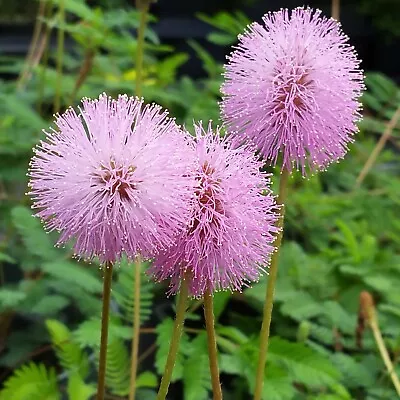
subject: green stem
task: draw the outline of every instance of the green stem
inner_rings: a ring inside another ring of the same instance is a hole
[[[99,358],[98,387],[97,390],[97,400],[104,400],[105,390],[106,363],[107,349],[108,335],[109,313],[110,300],[112,279],[113,268],[113,264],[110,262],[106,262],[104,269],[103,294],[102,312],[101,333],[100,355]]]
[[[38,95],[38,101],[37,106],[39,114],[43,113],[42,112],[43,100],[44,94],[44,90],[49,57],[49,50],[48,45],[51,32],[51,29],[48,22],[45,27],[44,38],[44,47],[43,64],[40,70],[39,88]],[[52,9],[52,2],[53,1],[49,0],[49,3],[47,7],[45,16],[48,21],[51,17]]]
[[[386,127],[384,132],[375,146],[373,150],[369,156],[368,159],[363,167],[356,180],[355,189],[359,188],[372,167],[375,163],[377,158],[383,149],[387,141],[391,136],[393,131],[396,127],[399,121],[400,117],[400,106],[399,106],[389,122]]]
[[[85,81],[89,74],[92,68],[93,63],[96,52],[94,48],[89,48],[87,49],[86,49],[83,62],[79,71],[77,77],[73,90],[70,96],[69,103],[69,105],[73,103],[79,90]]]
[[[64,29],[65,11],[64,4],[65,0],[60,0],[59,11],[59,25],[57,40],[56,68],[57,75],[56,80],[55,94],[54,105],[54,113],[59,112],[60,108],[61,99],[62,83],[63,63],[64,43],[64,38],[65,34]]]
[[[383,339],[382,335],[375,317],[373,317],[369,322],[372,331],[380,353],[382,359],[385,365],[387,371],[391,379],[397,393],[400,398],[400,382],[399,378],[396,373],[394,366],[391,360]]]
[[[37,47],[39,41],[43,23],[42,19],[45,15],[46,11],[46,1],[40,0],[37,18],[36,19],[34,28],[33,35],[29,48],[24,67],[17,81],[17,88],[21,89],[25,81],[31,70],[32,65],[31,65],[34,53]]]
[[[204,296],[204,311],[208,344],[209,362],[211,375],[213,394],[213,400],[222,400],[222,393],[220,381],[217,352],[216,336],[215,331],[214,321],[213,296],[208,288]]]
[[[129,400],[134,400],[135,396],[136,384],[136,379],[138,363],[139,344],[140,336],[140,301],[141,267],[141,260],[139,256],[137,256],[135,264],[134,297],[134,310],[133,327],[132,346],[131,369],[130,383]]]
[[[331,14],[332,18],[336,19],[338,22],[340,18],[340,0],[332,0],[331,9]]]
[[[140,10],[140,19],[138,31],[137,36],[137,41],[136,64],[136,88],[135,92],[136,96],[141,97],[142,95],[143,64],[144,46],[145,41],[144,39],[147,22],[147,18],[149,9],[149,1],[139,1],[137,5]]]
[[[176,316],[172,335],[170,345],[169,351],[163,376],[161,382],[159,390],[157,396],[157,400],[165,400],[167,395],[169,386],[171,381],[172,374],[179,348],[179,344],[182,333],[185,316],[185,312],[187,307],[188,290],[188,286],[187,279],[184,278],[181,282],[181,287],[177,306],[176,311]]]
[[[269,270],[268,281],[265,300],[262,325],[260,333],[260,341],[259,356],[256,377],[254,400],[261,400],[265,374],[265,367],[267,356],[269,340],[270,328],[272,313],[275,286],[277,275],[279,253],[283,235],[284,216],[285,210],[284,204],[286,199],[287,191],[287,185],[289,174],[288,170],[284,168],[281,174],[279,186],[279,194],[277,200],[277,204],[280,205],[279,214],[278,227],[280,230],[274,241],[275,252],[273,253]]]

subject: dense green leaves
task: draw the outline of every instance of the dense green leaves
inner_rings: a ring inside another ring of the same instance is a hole
[[[122,340],[114,338],[110,340],[108,344],[107,351],[106,376],[106,384],[114,394],[121,395],[127,395],[129,392],[130,364],[130,357],[127,348]],[[96,356],[98,353],[96,350]]]
[[[309,387],[321,387],[325,385],[330,386],[340,379],[341,375],[329,360],[302,344],[298,343],[292,343],[280,338],[275,337],[270,339],[269,352],[270,361],[280,364],[287,369],[290,375],[295,382],[301,383]]]
[[[46,323],[47,328],[50,334],[51,340],[58,358],[61,366],[70,372],[77,373],[83,378],[85,378],[88,372],[89,362],[85,354],[77,343],[73,341],[72,335],[68,328],[63,324],[55,320],[47,320]]]
[[[69,399],[80,400],[87,400],[91,399],[94,394],[96,393],[96,389],[94,385],[86,384],[78,373],[72,373],[69,378],[68,383],[67,392]]]
[[[96,267],[86,266],[69,261],[59,260],[61,261],[55,261],[43,263],[41,266],[42,271],[46,273],[53,278],[56,278],[63,281],[68,284],[80,287],[89,293],[100,293],[102,289],[102,285],[99,276],[101,273]]]
[[[12,309],[18,306],[18,304],[22,302],[26,297],[26,293],[16,290],[16,288],[1,288],[0,291],[0,306],[2,311],[8,309]]]
[[[22,206],[13,207],[11,214],[15,226],[20,234],[28,252],[45,260],[52,260],[60,256],[56,249],[54,249],[54,245],[50,237],[44,231],[38,219],[32,218],[32,212],[28,209]]]
[[[184,363],[183,375],[184,393],[184,398],[188,400],[208,400],[208,391],[211,387],[210,373],[209,368],[208,356],[205,350],[207,347],[207,341],[206,334],[202,333],[192,340],[188,349],[187,358]]]
[[[4,385],[4,389],[0,393],[0,400],[29,400],[60,400],[61,397],[57,387],[55,371],[52,369],[48,371],[43,364],[30,363],[23,366],[14,372],[14,375],[7,380]]]
[[[133,325],[134,307],[134,290],[136,277],[135,272],[136,265],[135,265],[124,260],[119,267],[117,283],[114,285],[112,294],[116,302],[120,308],[120,313],[122,318],[129,323]],[[141,323],[146,321],[151,317],[154,294],[154,285],[145,274],[145,270],[148,265],[147,263],[141,263],[140,266],[141,271],[140,276],[140,311]]]
[[[168,318],[161,322],[157,327],[157,337],[156,342],[158,347],[156,355],[155,366],[159,374],[162,375],[164,370],[168,354],[170,341],[172,336],[173,328],[173,321]],[[189,340],[187,335],[183,332],[179,347],[179,353],[176,360],[175,365],[172,376],[172,382],[182,378],[184,369],[184,354],[186,353],[189,346]]]

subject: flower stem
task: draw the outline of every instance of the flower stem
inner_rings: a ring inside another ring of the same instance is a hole
[[[285,210],[284,201],[285,203],[287,192],[287,185],[289,174],[289,172],[285,167],[281,174],[279,185],[279,194],[277,200],[277,204],[280,206],[278,224],[279,232],[274,241],[275,252],[273,253],[269,270],[268,281],[265,300],[262,325],[260,333],[260,341],[259,356],[256,377],[254,400],[261,400],[265,374],[265,365],[267,357],[271,321],[275,286],[277,275],[279,253],[283,235],[284,216]]]
[[[101,332],[100,354],[99,361],[98,384],[97,391],[97,400],[104,400],[105,392],[106,359],[107,353],[108,332],[109,316],[109,310],[111,290],[113,268],[113,264],[110,262],[106,262],[104,270],[103,293],[102,315]]]
[[[365,164],[362,169],[356,180],[355,189],[359,188],[372,167],[376,161],[377,157],[378,157],[399,121],[400,117],[400,105],[396,111],[387,125],[385,130],[374,148]]]
[[[132,345],[131,368],[129,400],[134,400],[135,396],[136,384],[136,379],[138,363],[139,344],[140,336],[140,305],[141,263],[141,259],[138,255],[134,266],[135,270],[134,289],[134,307],[133,328]]]
[[[78,92],[82,85],[85,81],[91,71],[96,52],[94,48],[88,48],[85,52],[84,59],[78,74],[72,93],[71,92],[69,103],[71,104],[73,103]]]
[[[144,46],[145,41],[144,38],[147,22],[147,18],[149,9],[149,5],[150,1],[143,0],[139,0],[136,4],[138,9],[140,10],[140,18],[138,31],[137,36],[137,41],[136,64],[136,88],[135,92],[136,96],[141,97],[142,95],[143,64]]]
[[[340,15],[340,0],[332,0],[331,11],[331,15],[335,20],[339,21]]]
[[[42,20],[46,13],[46,8],[47,4],[45,0],[40,0],[37,18],[35,22],[33,34],[24,66],[24,67],[19,76],[17,82],[17,89],[21,90],[25,82],[31,71],[32,65],[32,61],[35,51],[37,48],[41,34],[43,22]]]
[[[181,287],[177,306],[176,311],[176,316],[172,335],[170,345],[169,351],[163,376],[161,382],[159,390],[157,396],[157,400],[165,400],[167,395],[177,354],[178,354],[180,338],[181,338],[187,305],[188,291],[188,286],[187,279],[183,278],[181,282]]]
[[[372,295],[368,292],[364,291],[360,293],[360,316],[362,320],[365,319],[372,331],[382,359],[393,384],[398,395],[400,398],[400,382],[399,378],[396,373],[394,366],[390,358],[388,351],[386,347],[379,327],[377,314]]]
[[[213,400],[222,400],[222,393],[220,381],[217,353],[217,348],[214,322],[213,295],[208,288],[204,296],[204,311],[208,344],[209,362],[211,375],[213,394]]]
[[[395,371],[394,366],[391,360],[384,342],[383,338],[376,320],[370,320],[370,327],[373,332],[374,337],[378,347],[381,357],[386,367],[388,373],[390,377],[398,395],[400,398],[400,382],[398,377]]]
[[[41,114],[42,112],[43,100],[44,94],[44,90],[46,78],[46,74],[48,65],[49,53],[49,40],[51,32],[51,29],[48,23],[45,26],[43,42],[44,49],[43,60],[43,64],[40,69],[39,85],[38,92],[38,101],[37,105],[38,113]],[[50,19],[52,11],[52,0],[50,0],[46,10],[46,16],[45,14],[46,19]]]
[[[65,9],[64,5],[65,0],[60,0],[59,11],[59,24],[57,40],[56,70],[57,74],[56,81],[55,95],[54,104],[54,113],[58,113],[60,109],[61,97],[61,93],[63,66],[64,41],[65,32],[64,31]]]

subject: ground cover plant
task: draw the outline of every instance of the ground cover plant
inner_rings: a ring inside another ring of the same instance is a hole
[[[1,381],[0,399],[95,399],[99,360],[103,275],[96,261],[75,260],[72,243],[56,249],[57,234],[44,232],[39,220],[32,218],[31,202],[27,196],[27,170],[33,147],[44,138],[42,130],[51,124],[53,112],[77,105],[83,96],[97,98],[103,91],[115,98],[121,93],[134,95],[139,73],[140,91],[147,103],[155,102],[168,109],[178,122],[194,133],[193,120],[221,122],[219,106],[223,67],[196,40],[188,43],[203,64],[206,78],[195,79],[179,73],[179,68],[188,61],[189,55],[162,44],[150,27],[142,31],[145,44],[142,61],[137,59],[139,38],[135,32],[141,24],[141,12],[134,8],[90,7],[81,0],[40,1],[37,34],[27,59],[1,56],[0,105],[0,256],[1,268],[0,305]],[[376,340],[376,326],[382,331],[384,345],[397,373],[400,354],[400,296],[397,289],[400,282],[399,161],[399,118],[400,90],[394,81],[378,73],[366,71],[366,90],[362,97],[363,118],[358,125],[360,130],[346,157],[323,173],[304,177],[296,171],[288,181],[288,203],[286,208],[284,238],[280,254],[267,362],[262,397],[269,399],[397,399],[392,371],[388,370]],[[111,295],[107,359],[105,374],[106,398],[121,399],[131,397],[131,341],[134,326],[140,336],[135,399],[155,400],[168,355],[176,306],[175,296],[167,297],[168,283],[154,284],[145,272],[153,266],[147,261],[135,267],[124,257],[115,269]],[[215,329],[223,397],[234,400],[253,398],[259,352],[259,335],[268,277],[264,276],[241,292],[220,291],[214,294]],[[202,400],[212,398],[206,334],[202,298],[191,298],[167,397],[173,399]],[[208,36],[211,43],[228,46],[237,43],[236,37],[250,21],[242,14],[220,13],[214,16],[198,15],[217,29]],[[265,166],[265,172],[276,174],[271,178],[273,192],[278,193],[278,170]],[[135,302],[134,289],[140,285],[140,306]],[[57,46],[48,46],[51,32],[57,37]]]

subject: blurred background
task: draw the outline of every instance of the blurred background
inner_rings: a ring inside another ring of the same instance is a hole
[[[267,400],[378,400],[398,398],[359,303],[360,293],[367,290],[373,296],[383,340],[398,373],[400,356],[400,125],[400,92],[398,84],[400,77],[400,0],[352,0],[340,5],[340,21],[363,62],[367,89],[362,99],[364,110],[359,133],[346,158],[323,173],[306,180],[295,174],[290,183],[284,244],[281,255],[265,388]],[[93,399],[96,387],[101,304],[102,276],[97,264],[73,261],[71,248],[55,249],[56,236],[46,234],[38,221],[31,216],[26,174],[33,146],[44,137],[42,131],[52,124],[52,113],[78,103],[82,96],[96,97],[104,91],[111,95],[135,92],[138,13],[132,0],[58,0],[46,1],[0,0],[0,400]],[[143,94],[147,102],[154,101],[169,109],[179,122],[190,126],[193,120],[218,121],[222,65],[238,35],[252,20],[260,21],[263,13],[284,7],[293,8],[304,4],[295,1],[237,0],[205,1],[161,0],[151,5],[145,46]],[[258,350],[257,340],[267,277],[240,293],[217,293],[214,300],[224,397],[228,400],[250,400]],[[137,400],[153,400],[166,359],[173,321],[175,298],[165,297],[166,286],[152,284],[143,272],[141,283],[141,336]],[[134,273],[125,260],[114,276],[107,373],[107,399],[126,399],[129,391],[130,345],[132,330]],[[201,301],[194,299],[191,304],[169,399],[206,400],[211,398],[205,335]],[[328,16],[331,12],[331,1],[308,1],[308,6],[320,8]]]

